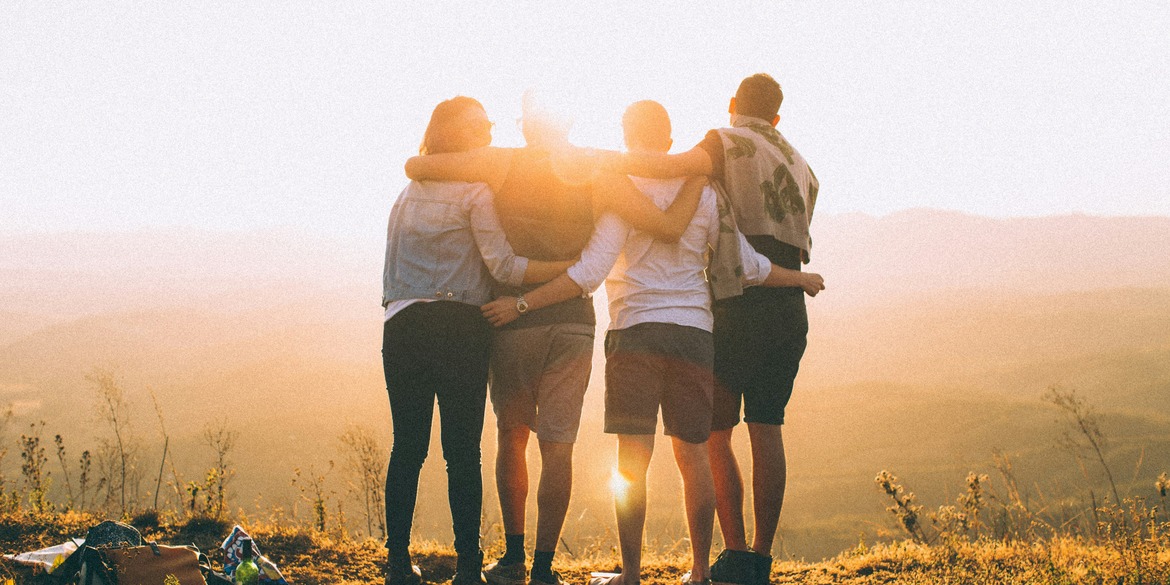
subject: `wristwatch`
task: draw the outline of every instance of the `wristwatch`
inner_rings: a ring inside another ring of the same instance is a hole
[[[528,303],[521,294],[516,300],[516,309],[519,314],[522,315],[526,314],[529,309]]]

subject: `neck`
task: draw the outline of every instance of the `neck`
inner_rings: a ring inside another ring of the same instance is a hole
[[[771,121],[756,117],[740,114],[732,114],[730,118],[731,126],[736,127],[754,124],[764,124],[762,125],[772,126]]]

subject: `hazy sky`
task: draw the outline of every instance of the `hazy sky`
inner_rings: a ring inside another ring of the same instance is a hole
[[[478,97],[496,122],[496,145],[516,145],[520,93],[529,86],[564,89],[578,121],[572,138],[582,145],[619,147],[619,114],[630,101],[651,98],[664,102],[674,118],[676,149],[690,148],[707,129],[727,124],[726,103],[741,77],[761,70],[775,75],[786,91],[780,128],[810,162],[823,184],[817,211],[882,213],[923,206],[999,216],[1069,213],[1170,215],[1170,5],[1165,0],[1116,2],[466,2],[16,2],[0,0],[0,232],[143,229],[176,226],[231,230],[281,226],[335,234],[381,234],[390,203],[405,183],[401,163],[416,150],[431,107],[457,93]]]

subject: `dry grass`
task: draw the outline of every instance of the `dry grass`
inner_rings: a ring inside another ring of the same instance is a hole
[[[856,548],[824,562],[777,561],[771,579],[774,584],[982,583],[1047,584],[1109,583],[1113,584],[1170,583],[1170,548],[1154,542],[1129,543],[1120,541],[1090,542],[1079,538],[1063,537],[1034,543],[993,541],[961,542],[933,546],[906,541]],[[370,539],[361,540],[343,539],[308,529],[265,525],[246,527],[269,557],[280,565],[291,582],[304,585],[381,583],[385,552],[380,543]],[[0,516],[0,549],[6,552],[26,550],[58,543],[71,536],[78,536],[99,519],[88,515],[71,513],[51,516],[14,515]],[[195,544],[212,553],[231,525],[210,519],[169,525],[165,522],[147,533],[150,538],[172,543]],[[585,585],[590,571],[618,569],[617,553],[598,545],[582,556],[559,555],[555,566],[568,583]],[[453,550],[437,543],[424,543],[413,548],[415,562],[422,567],[425,581],[438,584],[450,581],[456,565]],[[648,555],[645,560],[644,585],[675,585],[688,565],[686,555]],[[16,583],[47,584],[49,579],[5,561],[0,564],[0,580],[11,577]]]

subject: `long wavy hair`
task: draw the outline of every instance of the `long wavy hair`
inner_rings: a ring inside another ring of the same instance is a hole
[[[458,125],[464,113],[473,109],[484,110],[483,105],[476,99],[465,96],[456,96],[438,104],[433,111],[419,148],[420,155],[465,151],[478,145],[468,144],[467,135]]]

